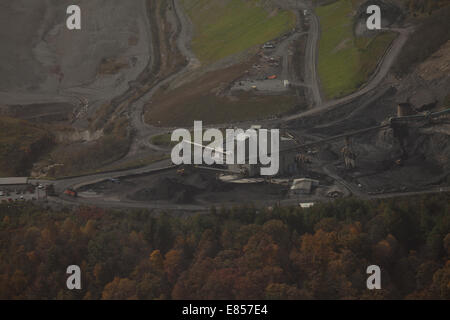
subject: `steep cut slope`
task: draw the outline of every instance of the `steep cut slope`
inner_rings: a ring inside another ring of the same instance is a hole
[[[7,176],[28,175],[34,161],[35,161],[53,146],[53,139],[47,131],[36,125],[25,121],[7,117],[0,117],[0,176]]]

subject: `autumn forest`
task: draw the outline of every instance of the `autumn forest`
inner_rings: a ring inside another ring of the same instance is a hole
[[[450,194],[426,195],[408,198],[366,201],[349,198],[308,208],[278,208],[260,209],[249,206],[226,209],[212,208],[208,214],[180,216],[165,214],[157,215],[149,211],[118,211],[89,208],[53,210],[26,204],[18,206],[0,205],[0,299],[450,299]],[[82,273],[82,289],[70,291],[66,287],[66,267],[73,264],[79,265]],[[373,264],[379,265],[382,273],[382,290],[368,290],[366,268]]]

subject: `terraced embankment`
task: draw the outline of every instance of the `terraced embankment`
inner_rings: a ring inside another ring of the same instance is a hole
[[[353,12],[359,7],[349,0],[340,0],[328,5],[322,6],[316,8],[316,12],[320,20],[321,32],[319,45],[318,64],[318,70],[325,97],[329,99],[333,99],[347,95],[353,92],[366,82],[375,70],[380,59],[385,53],[387,49],[396,37],[396,34],[391,32],[380,32],[379,34],[367,36],[356,36],[354,30],[354,17]]]

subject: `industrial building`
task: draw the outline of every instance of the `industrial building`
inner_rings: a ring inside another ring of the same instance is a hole
[[[305,178],[300,178],[302,179],[296,179],[294,180],[290,189],[290,193],[293,195],[302,195],[311,194],[313,188],[318,186],[319,185],[319,181],[317,180]]]
[[[279,157],[279,168],[277,176],[287,176],[294,175],[298,173],[298,162],[297,160],[298,152],[293,148],[297,146],[296,141],[292,138],[281,135],[279,143],[279,151],[277,156]],[[234,164],[228,165],[228,170],[238,173],[238,172],[244,174],[249,177],[255,177],[260,175],[261,164],[249,164],[247,160],[247,164]],[[248,160],[250,147],[249,144],[249,136],[244,136],[245,141],[245,145],[246,157]],[[268,153],[270,154],[271,150],[270,139],[268,139],[267,146]],[[235,154],[238,143],[238,137],[235,137],[236,141],[235,146]],[[253,126],[252,129],[258,130],[257,126]]]
[[[0,188],[7,188],[24,187],[28,185],[28,178],[26,177],[9,177],[5,178],[0,178]]]
[[[397,116],[400,117],[408,116],[416,114],[416,112],[411,104],[407,102],[403,102],[405,103],[399,103],[397,107]]]
[[[15,191],[24,191],[28,189],[29,187],[29,182],[27,177],[10,177],[6,178],[0,178],[0,191],[12,192]]]

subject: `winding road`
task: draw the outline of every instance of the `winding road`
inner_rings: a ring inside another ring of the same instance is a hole
[[[144,119],[144,110],[145,106],[151,99],[155,92],[159,90],[162,87],[169,84],[189,71],[198,67],[200,63],[190,48],[190,43],[192,36],[192,25],[188,18],[181,7],[180,0],[173,0],[173,11],[179,26],[179,31],[176,42],[178,49],[187,60],[188,64],[176,72],[155,84],[149,91],[144,94],[137,100],[130,105],[130,118],[131,126],[136,133],[129,151],[125,158],[130,158],[137,154],[139,149],[143,147],[148,147],[155,150],[162,150],[158,147],[150,144],[150,140],[151,136],[157,135],[168,131],[168,128],[155,127],[146,123]],[[149,32],[149,37],[152,37]]]
[[[396,28],[394,29],[387,29],[399,33],[399,35],[394,41],[378,65],[373,75],[365,85],[357,91],[351,94],[341,98],[324,102],[316,105],[316,107],[301,113],[288,116],[282,118],[282,121],[286,122],[328,111],[334,108],[344,105],[369,92],[375,89],[380,85],[387,75],[406,42],[407,40],[414,30],[414,28],[411,27],[403,29]],[[317,69],[315,72],[317,78]]]
[[[305,64],[305,83],[309,84],[309,104],[312,106],[318,106],[322,105],[322,97],[320,88],[320,84],[318,76],[317,66],[318,50],[318,45],[320,37],[320,25],[319,20],[317,16],[313,11],[314,10],[309,10],[309,14],[307,16],[309,20],[310,26],[306,47]]]

